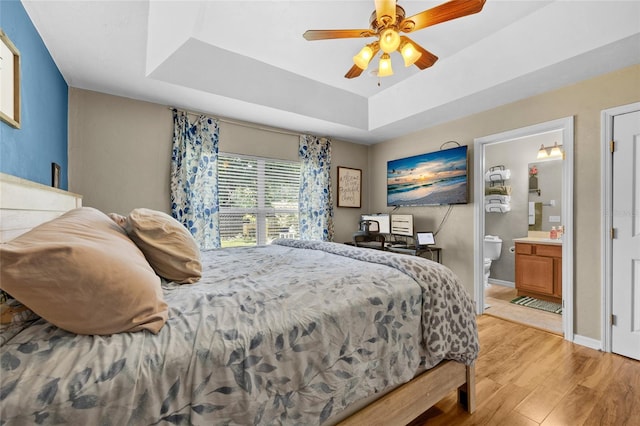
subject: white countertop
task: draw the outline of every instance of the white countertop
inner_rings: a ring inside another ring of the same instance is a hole
[[[516,238],[512,240],[516,242],[527,243],[541,244],[558,245],[562,245],[562,240],[560,239],[555,239],[536,237],[523,237],[519,238]]]

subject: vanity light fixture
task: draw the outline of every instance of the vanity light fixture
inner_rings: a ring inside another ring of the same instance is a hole
[[[549,157],[563,157],[563,153],[560,148],[556,141],[554,145],[555,146],[553,146],[549,155]]]
[[[539,150],[537,155],[537,159],[545,159],[560,158],[564,158],[564,154],[561,148],[562,145],[558,145],[556,141],[553,147],[545,147],[543,143]]]

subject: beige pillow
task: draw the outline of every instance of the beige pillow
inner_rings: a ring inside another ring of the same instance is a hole
[[[117,224],[123,228],[125,228],[127,220],[126,216],[123,216],[116,213],[109,213],[108,216]]]
[[[163,298],[160,280],[146,260],[143,254],[128,237],[124,230],[103,213],[93,208],[84,207],[72,210],[0,246],[0,287],[43,318],[63,329],[80,334],[108,334],[146,330],[157,333],[168,319],[168,308]]]
[[[132,210],[127,217],[125,228],[128,235],[142,251],[150,264],[158,275],[168,280],[180,283],[194,283],[200,279],[202,270],[199,247],[190,232],[179,222],[171,216],[162,212],[144,208],[140,208]]]

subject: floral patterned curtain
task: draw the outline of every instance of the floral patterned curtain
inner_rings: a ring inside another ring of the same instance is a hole
[[[171,202],[172,215],[188,229],[199,244],[201,249],[220,248],[219,222],[218,173],[218,143],[219,131],[218,120],[201,115],[191,124],[187,112],[174,110],[174,130],[170,176]]]
[[[316,137],[308,135],[300,135],[299,156],[301,163],[301,172],[299,202],[299,212],[300,238],[304,240],[312,240],[333,241],[333,210],[330,173],[331,157],[331,144],[329,139]]]

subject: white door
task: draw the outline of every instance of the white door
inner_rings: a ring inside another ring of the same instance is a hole
[[[640,360],[640,111],[614,116],[613,129],[615,145],[613,156],[613,200],[612,225],[615,230],[615,236],[612,243],[612,312],[615,318],[612,328],[612,352]]]

